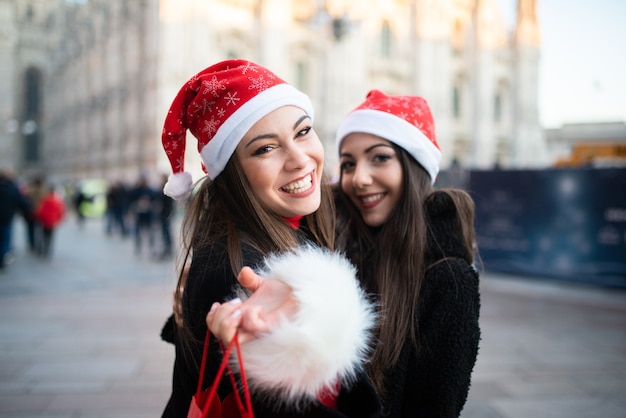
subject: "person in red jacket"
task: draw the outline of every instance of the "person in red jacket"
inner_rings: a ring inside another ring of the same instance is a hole
[[[57,228],[64,218],[66,209],[63,199],[56,193],[53,186],[48,186],[47,191],[36,209],[35,215],[42,227],[42,235],[39,246],[37,250],[37,254],[43,257],[50,257],[51,245],[55,229]]]

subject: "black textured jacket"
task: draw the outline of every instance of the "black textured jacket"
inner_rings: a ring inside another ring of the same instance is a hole
[[[172,317],[168,320],[162,332],[162,336],[166,341],[175,342],[176,351],[171,396],[162,417],[185,418],[197,386],[199,365],[202,355],[202,344],[207,329],[205,319],[211,305],[215,302],[222,302],[234,294],[234,289],[237,284],[236,279],[232,272],[225,248],[213,248],[209,250],[195,251],[185,287],[183,302],[183,316],[197,343],[190,345],[180,341],[176,334],[176,326]],[[264,399],[252,397],[255,418],[271,417],[276,418],[314,417],[357,418],[376,418],[381,416],[381,405],[374,389],[363,371],[348,388],[343,386],[337,400],[338,410],[333,410],[316,401],[303,411],[284,409],[277,411],[270,405],[264,404]],[[218,342],[212,336],[204,381],[204,389],[212,383],[222,357]],[[244,246],[243,251],[244,264],[255,267],[262,261],[262,255],[252,249]],[[222,399],[232,391],[229,379],[224,377],[218,391]]]
[[[477,358],[480,336],[479,318],[480,302],[478,272],[466,262],[467,255],[460,234],[460,226],[455,208],[449,197],[442,193],[437,193],[436,197],[425,207],[429,231],[425,266],[431,266],[427,269],[421,293],[419,305],[418,336],[421,349],[418,354],[407,336],[398,364],[386,376],[387,397],[384,402],[384,409],[387,417],[419,418],[428,417],[437,418],[458,417],[465,404],[469,390],[472,371]]]

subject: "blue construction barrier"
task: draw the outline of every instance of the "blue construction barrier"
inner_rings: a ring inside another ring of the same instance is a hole
[[[475,200],[477,242],[484,270],[534,276],[547,277],[593,284],[626,288],[626,168],[586,168],[580,169],[514,170],[471,170],[467,178],[465,187]]]

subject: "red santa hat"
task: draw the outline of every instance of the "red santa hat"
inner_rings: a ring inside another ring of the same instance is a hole
[[[339,149],[344,138],[352,133],[365,133],[378,136],[401,147],[411,155],[429,174],[433,184],[439,171],[439,165],[441,157],[441,151],[436,139],[434,121],[428,103],[422,97],[414,96],[390,96],[378,90],[373,90],[368,93],[365,101],[346,116],[339,126],[336,136],[336,142]]]
[[[172,168],[172,173],[164,187],[164,193],[175,199],[186,198],[192,189],[192,179],[190,174],[184,171],[184,158],[187,128],[198,141],[198,149],[205,170],[209,178],[214,179],[222,172],[241,139],[253,125],[270,112],[287,105],[292,105],[303,109],[313,119],[313,107],[308,96],[287,83],[267,69],[252,62],[243,60],[226,60],[209,67],[198,73],[185,83],[174,99],[165,120],[162,135],[162,143]]]

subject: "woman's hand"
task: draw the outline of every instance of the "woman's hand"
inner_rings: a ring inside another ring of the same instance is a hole
[[[206,319],[207,326],[214,335],[226,344],[230,343],[241,323],[241,300],[237,298],[222,304],[215,302],[208,313]],[[240,331],[239,338],[240,344],[251,338]]]
[[[297,311],[298,305],[297,301],[293,295],[292,288],[281,281],[264,278],[258,275],[249,267],[244,267],[238,275],[238,280],[242,286],[253,292],[252,296],[243,303],[238,299],[223,304],[215,303],[208,314],[206,319],[207,325],[213,334],[227,344],[231,341],[236,332],[239,331],[239,340],[242,344],[255,338],[260,334],[268,332],[283,319],[292,317]]]

